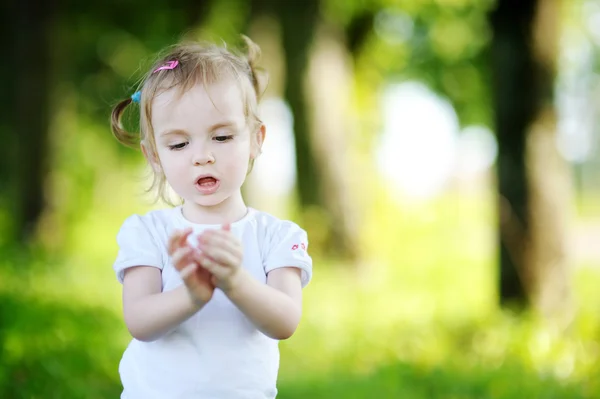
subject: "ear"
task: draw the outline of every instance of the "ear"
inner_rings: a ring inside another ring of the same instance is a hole
[[[255,140],[252,147],[251,158],[254,159],[258,157],[259,154],[260,156],[262,146],[266,135],[266,126],[263,124],[261,124],[256,134]]]
[[[140,146],[143,154],[146,159],[153,169],[156,172],[160,171],[161,167],[160,168],[160,163],[157,156],[153,150],[144,142],[141,142]]]

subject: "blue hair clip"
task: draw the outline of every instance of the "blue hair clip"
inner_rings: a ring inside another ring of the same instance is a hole
[[[132,101],[136,103],[140,103],[141,99],[141,91],[137,91],[132,95],[131,96]]]

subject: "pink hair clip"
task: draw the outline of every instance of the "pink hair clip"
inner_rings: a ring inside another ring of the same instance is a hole
[[[179,63],[177,60],[172,60],[170,61],[169,61],[165,64],[159,67],[152,72],[153,73],[155,73],[162,70],[171,70],[175,68],[176,68]]]

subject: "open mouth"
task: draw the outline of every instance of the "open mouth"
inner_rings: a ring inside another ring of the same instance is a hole
[[[215,178],[211,176],[206,176],[208,177],[202,177],[197,180],[196,184],[200,185],[199,186],[208,188],[213,186],[217,184],[218,180]]]
[[[196,187],[199,192],[204,195],[214,194],[218,189],[220,184],[219,180],[211,176],[204,176],[199,178],[196,182]]]

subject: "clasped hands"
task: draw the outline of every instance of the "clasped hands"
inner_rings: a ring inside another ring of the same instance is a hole
[[[194,239],[188,240],[192,232],[191,228],[175,231],[169,239],[168,251],[174,266],[179,272],[193,301],[197,304],[203,304],[209,301],[212,297],[216,286],[226,293],[230,291],[241,273],[243,253],[242,244],[231,231],[230,225],[226,224],[220,229],[206,230],[197,237],[197,246],[191,245],[189,241],[194,241]]]

